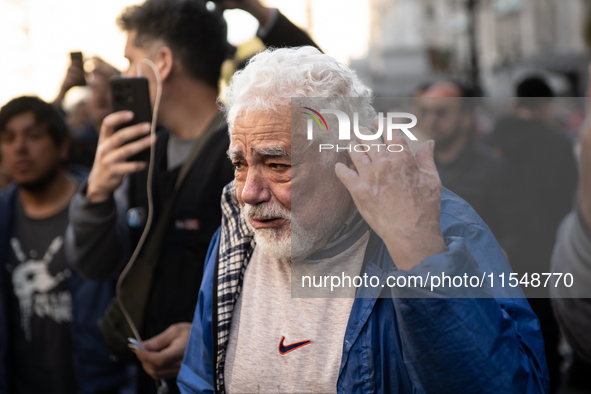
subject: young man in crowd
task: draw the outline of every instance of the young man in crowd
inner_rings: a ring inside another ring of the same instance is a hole
[[[84,280],[70,269],[64,251],[64,239],[68,218],[68,207],[78,185],[88,174],[77,172],[69,172],[65,164],[68,159],[69,145],[68,130],[58,111],[51,105],[35,97],[21,97],[11,101],[0,110],[0,150],[4,166],[14,182],[0,193],[0,393],[116,393],[127,381],[124,366],[111,360],[95,321],[101,316],[114,292],[114,282],[96,282]]]
[[[227,110],[231,141],[229,153],[235,167],[235,180],[224,190],[222,225],[212,240],[189,342],[178,379],[182,393],[327,393],[412,393],[545,393],[549,385],[539,324],[520,290],[512,291],[488,284],[479,290],[455,289],[450,285],[432,292],[428,286],[402,286],[430,274],[481,277],[483,272],[509,275],[511,268],[489,229],[464,200],[442,188],[433,157],[433,140],[422,145],[413,157],[402,133],[394,130],[384,143],[400,145],[404,150],[346,149],[348,141],[339,139],[335,120],[325,116],[328,123],[322,131],[311,121],[308,127],[317,129],[311,141],[306,139],[306,118],[299,104],[293,107],[292,97],[329,97],[313,110],[338,109],[353,119],[353,112],[370,122],[375,113],[371,105],[371,93],[349,69],[311,47],[265,51],[255,56],[243,71],[235,74],[228,92]],[[312,292],[294,297],[294,290],[302,287],[296,273],[308,269],[329,270],[340,278],[366,275],[374,278],[356,288],[344,287],[349,297],[316,298]],[[319,152],[317,143],[341,144],[345,149]],[[385,129],[376,119],[374,128]]]
[[[419,99],[420,123],[422,129],[435,143],[434,159],[443,186],[455,193],[471,205],[489,227],[511,262],[520,237],[524,216],[514,180],[508,167],[500,158],[494,156],[490,148],[477,140],[476,133],[476,117],[474,110],[477,103],[470,89],[462,84],[450,80],[433,83],[425,92],[423,98]]]
[[[230,141],[217,104],[218,84],[222,63],[229,52],[226,36],[226,25],[220,13],[209,12],[200,1],[149,1],[126,9],[119,19],[119,24],[127,34],[125,54],[130,64],[126,77],[135,76],[141,60],[148,59],[155,64],[162,82],[162,98],[159,104],[158,123],[167,129],[159,134],[156,144],[153,183],[154,205],[154,220],[146,245],[138,261],[149,261],[148,265],[136,262],[129,275],[149,275],[135,282],[129,277],[123,282],[124,292],[133,296],[143,292],[139,306],[126,305],[128,309],[143,315],[134,320],[143,339],[146,350],[134,350],[144,369],[138,375],[137,391],[143,393],[156,392],[153,379],[167,379],[170,392],[177,392],[175,378],[178,373],[188,338],[201,280],[208,245],[221,219],[219,200],[223,187],[232,179],[232,166],[225,155]],[[149,125],[145,124],[130,127],[114,132],[117,126],[130,120],[134,115],[122,112],[107,116],[103,122],[96,159],[88,180],[74,197],[70,210],[71,222],[66,241],[68,254],[79,271],[88,278],[100,279],[119,273],[135,247],[145,226],[148,212],[148,199],[146,190],[147,170],[145,162],[128,162],[128,158],[150,146]],[[156,78],[151,68],[141,65],[144,74],[148,79],[153,104],[157,85]],[[184,165],[186,175],[174,198],[175,186]],[[110,332],[121,332],[115,323],[106,318],[104,328],[110,324]],[[200,145],[204,145],[197,157],[191,153]],[[295,45],[301,44],[286,36],[285,41]],[[131,282],[147,284],[141,290]],[[162,219],[166,208],[170,208],[167,220]],[[161,244],[156,252],[146,247]],[[274,34],[271,27],[266,34]]]

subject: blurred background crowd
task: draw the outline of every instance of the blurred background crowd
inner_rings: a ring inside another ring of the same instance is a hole
[[[558,226],[574,205],[578,177],[579,135],[585,121],[585,99],[589,76],[591,36],[591,0],[269,0],[260,2],[268,9],[278,8],[279,12],[303,30],[323,51],[353,68],[378,97],[404,97],[403,101],[376,101],[377,110],[405,109],[419,117],[417,132],[421,140],[435,139],[435,158],[443,185],[467,200],[490,226],[516,272],[550,272],[550,260]],[[128,66],[123,56],[125,36],[114,23],[119,12],[136,0],[106,0],[99,2],[87,0],[0,0],[0,101],[2,105],[19,96],[34,95],[53,105],[64,118],[72,142],[68,162],[83,167],[92,167],[102,121],[112,110],[109,79],[124,72]],[[542,323],[553,392],[567,386],[575,392],[591,392],[591,366],[571,348],[560,332],[548,299],[538,294],[529,301]],[[231,52],[221,68],[220,95],[235,71],[262,48],[260,16],[242,9],[239,2],[225,11]],[[12,181],[11,171],[0,159],[0,189]],[[207,7],[214,11],[216,5],[209,1]],[[306,35],[298,41],[307,43]],[[303,34],[298,29],[290,34]]]

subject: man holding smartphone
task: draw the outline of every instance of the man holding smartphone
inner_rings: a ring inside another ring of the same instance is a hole
[[[220,14],[210,12],[199,2],[163,2],[148,0],[144,4],[126,9],[119,19],[119,24],[128,35],[125,53],[130,65],[125,77],[136,77],[138,65],[143,58],[152,61],[160,74],[162,93],[158,114],[158,123],[167,129],[158,134],[153,175],[154,219],[145,249],[155,241],[153,233],[171,200],[182,167],[197,144],[204,144],[201,152],[190,166],[174,202],[169,223],[161,238],[162,246],[157,255],[140,330],[145,350],[135,350],[144,371],[140,371],[137,382],[137,393],[157,392],[153,379],[169,379],[168,386],[172,392],[178,392],[174,378],[178,373],[188,339],[209,242],[221,220],[220,196],[223,188],[233,177],[232,165],[225,155],[229,142],[226,125],[222,123],[217,103],[220,70],[229,48],[226,39],[226,26]],[[118,112],[106,117],[102,124],[96,158],[88,180],[74,197],[70,210],[71,220],[66,239],[66,249],[76,269],[88,278],[99,279],[120,272],[137,243],[146,223],[148,211],[146,162],[131,162],[128,158],[148,148],[151,144],[150,125],[144,122],[115,132],[118,126],[133,119],[134,113]],[[143,64],[142,71],[149,81],[151,100],[154,105],[157,83],[154,73]],[[206,143],[202,138],[205,134],[211,135]],[[290,45],[302,44],[295,41]]]

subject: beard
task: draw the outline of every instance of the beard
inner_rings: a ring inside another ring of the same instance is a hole
[[[39,193],[45,191],[53,182],[58,176],[59,172],[61,168],[61,164],[56,164],[55,166],[50,167],[47,171],[42,174],[36,179],[26,182],[17,182],[18,186],[23,189],[31,193]]]
[[[292,216],[290,211],[278,205],[270,203],[261,203],[256,205],[245,204],[242,208],[242,216],[245,220],[248,227],[253,231],[256,244],[270,257],[280,260],[297,260],[305,258],[313,252],[314,246],[320,238],[311,231],[304,229]],[[286,220],[287,225],[280,228],[270,228],[254,229],[250,222],[250,218],[256,218],[260,220],[280,218]]]

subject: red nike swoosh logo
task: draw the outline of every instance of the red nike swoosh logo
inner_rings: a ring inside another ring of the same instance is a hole
[[[309,340],[298,342],[288,345],[284,345],[284,343],[285,337],[283,336],[280,341],[278,349],[280,354],[284,355],[292,351],[309,344],[312,342]]]

